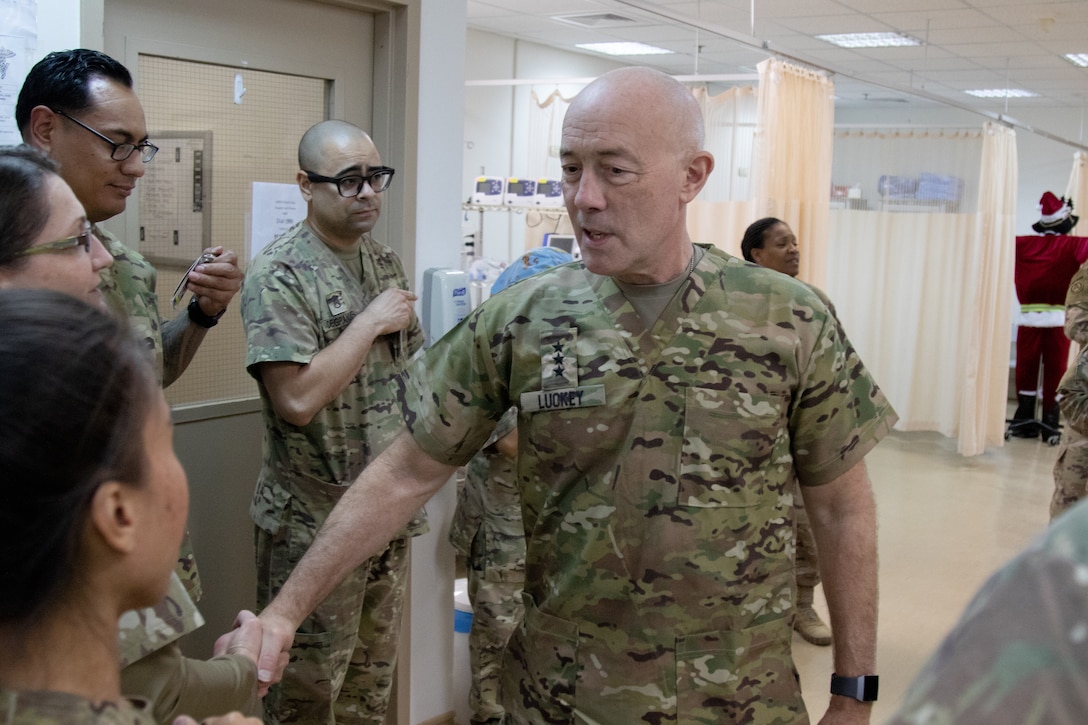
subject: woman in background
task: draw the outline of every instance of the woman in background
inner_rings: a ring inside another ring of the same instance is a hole
[[[155,603],[165,594],[186,522],[188,503],[187,479],[173,450],[170,411],[146,358],[124,325],[104,311],[52,290],[0,290],[0,489],[5,505],[0,508],[0,570],[5,574],[0,592],[0,723],[153,723],[146,703],[122,698],[118,658],[118,617],[127,610]],[[228,647],[260,647],[259,627],[254,638],[232,637]],[[260,722],[234,714],[205,722]]]

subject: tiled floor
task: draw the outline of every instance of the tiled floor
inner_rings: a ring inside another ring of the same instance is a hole
[[[866,458],[878,505],[880,560],[880,614],[878,648],[878,673],[881,677],[880,698],[874,709],[873,724],[882,723],[896,709],[907,686],[953,624],[978,587],[997,568],[1046,527],[1052,483],[1052,468],[1058,449],[1036,440],[1015,439],[978,457],[964,458],[955,453],[955,441],[933,433],[893,433]],[[794,651],[811,719],[816,723],[826,710],[832,665],[831,649],[812,646],[794,634]]]

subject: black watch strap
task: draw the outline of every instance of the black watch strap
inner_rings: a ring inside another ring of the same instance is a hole
[[[855,677],[846,677],[833,674],[831,680],[830,694],[850,697],[863,702],[872,702],[878,699],[878,675],[870,675]]]
[[[224,313],[225,309],[213,316],[206,315],[200,308],[197,297],[193,296],[187,308],[187,313],[191,322],[203,328],[210,328],[215,326]]]

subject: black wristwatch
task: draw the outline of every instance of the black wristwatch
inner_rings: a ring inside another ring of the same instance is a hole
[[[206,328],[214,327],[225,312],[225,308],[213,316],[209,316],[204,313],[200,307],[196,296],[193,296],[187,308],[187,313],[191,322],[201,327]]]
[[[870,675],[855,677],[846,677],[833,674],[831,680],[830,694],[850,697],[862,702],[872,702],[877,700],[878,692],[878,676]]]

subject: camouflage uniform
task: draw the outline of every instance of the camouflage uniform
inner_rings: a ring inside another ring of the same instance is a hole
[[[493,444],[516,429],[517,409],[512,407],[504,415],[482,451],[469,462],[465,481],[459,492],[458,503],[451,526],[449,540],[459,554],[466,558],[470,602],[473,608],[473,622],[469,637],[472,684],[469,694],[469,704],[474,723],[501,719],[504,713],[499,695],[499,683],[502,655],[509,638],[523,614],[521,599],[525,570],[525,536],[516,484],[516,462],[495,450]]]
[[[202,588],[190,537],[186,530],[182,543],[170,591],[165,599],[154,607],[124,614],[119,622],[124,686],[152,689],[129,691],[141,695],[162,694],[152,698],[155,715],[164,721],[177,713],[176,706],[182,701],[188,706],[187,713],[199,717],[213,712],[210,708],[226,703],[229,709],[252,711],[255,700],[255,665],[242,655],[229,655],[212,664],[182,658],[176,641],[204,624],[195,603],[202,597]],[[162,377],[164,360],[161,327],[156,291],[157,271],[143,256],[123,244],[112,234],[96,226],[95,232],[115,259],[113,265],[102,271],[101,289],[106,303],[116,314],[125,317],[137,338],[144,341],[160,381]],[[191,692],[194,699],[190,702],[176,696],[179,689],[182,693]],[[162,648],[167,649],[154,658],[148,657]]]
[[[127,700],[120,702],[93,702],[83,697],[69,693],[50,691],[16,691],[0,689],[0,725],[154,725],[157,721],[152,717],[149,704],[142,700]]]
[[[194,631],[204,624],[204,620],[176,573],[172,573],[169,592],[157,606],[138,610],[131,610],[123,614],[119,621],[119,651],[122,669],[157,650],[176,641],[185,633]]]
[[[1088,598],[1088,503],[1081,502],[1057,519],[1042,536],[1000,569],[982,586],[953,628],[907,690],[900,708],[886,725],[989,725],[996,723],[1067,725],[1084,723],[1088,707],[1088,692],[1084,677],[1088,669],[1086,605]]]
[[[305,427],[294,426],[277,416],[264,385],[259,385],[265,426],[264,461],[249,512],[257,527],[258,606],[267,605],[307,549],[332,507],[361,471],[404,429],[394,380],[423,341],[422,331],[415,319],[406,331],[377,338],[354,380]],[[427,531],[423,511],[393,540],[385,552],[368,560],[334,590],[297,631],[284,680],[264,699],[269,720],[284,722],[382,722],[391,686],[407,572],[408,538]],[[399,258],[389,248],[363,236],[359,252],[361,278],[302,221],[256,256],[242,286],[242,312],[248,341],[247,368],[260,383],[259,364],[286,361],[305,364],[336,339],[356,315],[387,287],[409,287]]]
[[[1065,334],[1071,340],[1078,343],[1082,347],[1088,347],[1088,264],[1081,266],[1071,279],[1065,302]]]
[[[1082,348],[1074,365],[1067,370],[1058,387],[1057,394],[1058,402],[1066,422],[1061,439],[1060,447],[1053,471],[1054,479],[1054,491],[1050,507],[1050,518],[1054,519],[1070,506],[1085,497],[1088,480],[1088,412],[1088,348]]]
[[[1067,370],[1058,387],[1058,402],[1066,422],[1062,434],[1059,452],[1054,468],[1054,491],[1050,507],[1051,521],[1074,503],[1085,496],[1088,483],[1088,395],[1088,311],[1088,265],[1080,267],[1072,279],[1066,298],[1065,334],[1081,348],[1075,364]]]
[[[748,265],[715,249],[709,249],[649,331],[612,279],[588,273],[580,262],[545,271],[490,299],[435,345],[406,378],[409,428],[418,444],[435,459],[461,466],[483,445],[495,422],[511,404],[519,407],[518,483],[527,538],[525,616],[506,647],[501,693],[508,718],[517,723],[566,722],[794,723],[808,721],[790,651],[794,580],[793,484],[825,485],[852,468],[893,425],[896,417],[825,307],[806,287],[776,272]]]

